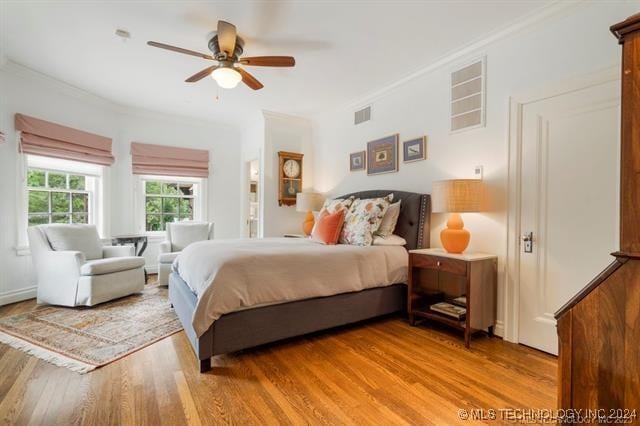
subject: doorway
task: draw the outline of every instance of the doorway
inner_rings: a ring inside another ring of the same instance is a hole
[[[554,313],[611,262],[610,254],[618,247],[619,129],[620,86],[618,74],[604,73],[577,80],[559,90],[540,93],[522,101],[512,101],[512,133],[510,161],[510,200],[510,219],[507,287],[511,286],[510,297],[506,299],[513,312],[509,339],[557,355],[557,335]]]
[[[260,187],[259,182],[260,173],[259,170],[259,159],[248,161],[247,168],[249,174],[248,179],[248,215],[246,223],[247,228],[246,231],[246,235],[250,238],[258,238],[259,234],[260,221],[259,217],[260,213],[259,196],[258,192]]]

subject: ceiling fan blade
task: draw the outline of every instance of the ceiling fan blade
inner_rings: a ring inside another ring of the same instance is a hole
[[[253,76],[252,75],[241,68],[237,67],[236,70],[240,73],[242,77],[242,81],[248,86],[254,90],[258,90],[264,87],[262,83],[261,83]]]
[[[193,56],[211,60],[215,60],[211,55],[205,54],[190,50],[157,42],[149,41],[146,43],[150,46],[164,49]]]
[[[226,52],[228,57],[234,56],[236,41],[237,34],[236,33],[236,28],[233,24],[223,21],[218,21],[217,31],[218,43],[219,48],[221,52]]]
[[[259,57],[245,57],[241,58],[239,62],[244,65],[251,66],[283,67],[291,67],[295,66],[295,59],[290,56],[261,56]]]
[[[212,71],[219,67],[214,65],[206,68],[193,75],[184,81],[190,83],[191,83],[199,81],[212,73]]]

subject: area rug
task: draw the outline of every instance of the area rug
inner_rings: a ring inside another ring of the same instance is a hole
[[[50,306],[37,308],[33,311],[0,319],[0,342],[54,364],[68,368],[79,373],[86,373],[110,363],[175,333],[183,329],[179,320],[170,305],[167,288],[154,285],[147,286],[143,292],[93,307],[66,308]]]

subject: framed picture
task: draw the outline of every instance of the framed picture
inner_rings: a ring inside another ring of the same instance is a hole
[[[387,136],[387,137],[372,141],[367,143],[367,175],[373,175],[398,171],[398,134]]]
[[[364,170],[366,166],[366,151],[359,151],[361,152],[350,153],[350,172]]]
[[[403,160],[405,163],[418,161],[426,159],[426,136],[421,136],[423,137],[413,139],[403,142]]]

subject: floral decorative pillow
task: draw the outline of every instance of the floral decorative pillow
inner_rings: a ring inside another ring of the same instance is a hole
[[[346,199],[326,199],[320,212],[319,216],[324,212],[331,214],[333,214],[340,210],[344,209],[344,210],[348,211],[354,201],[355,197],[352,196]]]
[[[358,199],[354,201],[346,215],[342,232],[340,238],[340,244],[346,244],[364,246],[368,246],[372,244],[373,240],[373,234],[379,227],[385,214],[393,199],[393,194],[390,194],[385,197],[372,199]]]

